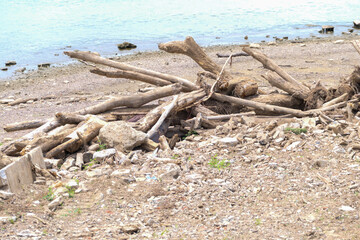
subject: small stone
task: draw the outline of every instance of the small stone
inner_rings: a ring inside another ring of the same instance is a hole
[[[226,137],[221,139],[220,138],[219,142],[226,145],[231,146],[236,146],[239,142],[237,138],[230,137]]]
[[[48,208],[52,211],[55,211],[59,206],[63,204],[63,198],[60,196],[58,197],[48,204]]]
[[[339,210],[348,212],[353,211],[355,211],[355,209],[349,206],[344,206],[344,205],[340,207]]]
[[[49,63],[44,63],[42,64],[38,64],[38,68],[46,68],[50,67],[51,64]]]
[[[0,198],[4,200],[6,200],[14,196],[14,194],[10,192],[0,190]]]
[[[268,46],[272,46],[276,45],[276,42],[268,42],[267,44]]]
[[[14,101],[14,99],[10,98],[6,99],[0,99],[0,104],[6,104],[10,103]]]
[[[180,176],[181,170],[179,166],[173,163],[169,163],[162,167],[162,172],[164,172],[160,175],[160,179],[163,180],[169,180],[176,179]]]
[[[327,161],[321,160],[317,160],[314,164],[314,166],[321,168],[321,167],[325,167],[329,166],[329,163]]]
[[[353,23],[354,24],[354,28],[360,28],[360,20],[354,20]]]
[[[255,43],[251,43],[249,47],[252,48],[256,49],[260,49],[261,47],[259,44]]]
[[[23,73],[26,69],[26,67],[21,67],[23,68],[18,68],[18,69],[14,71],[17,73]]]
[[[9,69],[5,67],[4,68],[0,68],[1,71],[7,71]]]
[[[128,234],[132,234],[139,233],[140,231],[140,230],[139,226],[135,225],[124,225],[126,226],[122,226],[120,230],[122,232]]]
[[[68,157],[65,161],[63,165],[62,165],[60,169],[63,170],[67,170],[72,167],[75,166],[75,159],[72,157]]]
[[[335,44],[339,44],[344,43],[344,40],[337,40],[333,42]]]
[[[296,149],[296,148],[301,142],[302,141],[297,141],[295,142],[294,142],[287,147],[286,148],[287,151],[291,151],[295,149]]]
[[[99,144],[94,144],[90,146],[89,146],[88,150],[91,151],[95,151],[99,150],[100,146]]]
[[[15,61],[9,61],[5,63],[5,66],[12,66],[17,64],[17,62]]]
[[[96,152],[93,154],[93,158],[100,161],[105,160],[105,159],[110,157],[114,155],[115,155],[116,151],[114,148],[109,148],[111,149],[107,149],[100,151]]]
[[[63,164],[64,162],[64,160],[62,159],[44,159],[45,165],[47,169],[57,168]]]
[[[121,50],[132,49],[137,47],[136,45],[128,42],[124,42],[122,43],[117,45],[118,49]]]
[[[243,38],[246,40],[248,40],[248,36],[247,35]]]
[[[106,194],[108,195],[112,195],[113,193],[112,189],[107,189]]]
[[[67,182],[66,186],[73,189],[77,189],[79,186],[79,181],[74,179],[71,179],[71,180]]]
[[[120,170],[116,170],[111,173],[111,176],[114,177],[128,177],[130,174],[130,169],[118,169]]]
[[[46,185],[46,181],[44,180],[37,180],[33,182],[35,183],[33,184],[42,185]]]
[[[308,45],[304,44],[300,44],[300,47],[306,47]]]
[[[94,152],[90,151],[83,153],[83,162],[85,163],[89,163],[93,158],[93,156]]]

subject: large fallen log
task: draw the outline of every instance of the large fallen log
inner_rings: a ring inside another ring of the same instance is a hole
[[[151,91],[144,93],[139,93],[135,95],[128,96],[124,96],[111,99],[99,104],[80,110],[75,113],[83,115],[90,114],[98,114],[112,109],[118,107],[123,106],[135,108],[143,105],[154,100],[173,95],[180,93],[181,89],[181,84],[173,84],[165,87],[157,88]]]
[[[215,99],[222,102],[228,102],[237,105],[249,107],[259,110],[263,111],[276,113],[279,114],[290,114],[297,117],[304,117],[312,114],[299,110],[288,108],[277,106],[261,103],[249,100],[234,97],[221,94],[217,93],[214,93],[211,97]]]
[[[129,71],[120,70],[116,71],[105,71],[98,68],[90,70],[90,72],[96,74],[110,78],[123,78],[141,81],[147,83],[158,86],[164,86],[169,85],[172,83],[170,81],[164,80],[161,78],[151,76],[135,72]]]
[[[281,77],[288,82],[294,86],[292,87],[299,90],[296,91],[301,92],[308,92],[309,90],[310,89],[296,80],[281,68],[272,60],[264,54],[258,50],[252,49],[248,47],[243,47],[243,51],[247,53],[257,60],[261,62],[265,68],[275,72]]]
[[[8,124],[3,127],[5,131],[9,132],[14,131],[16,131],[30,129],[36,128],[41,126],[47,122],[46,120],[34,120],[30,121],[27,121],[19,122]]]
[[[219,80],[216,87],[221,91],[224,91],[228,93],[232,92],[236,86],[241,89],[243,97],[255,94],[258,88],[257,83],[251,80],[244,81],[243,79],[238,80],[233,78],[230,73],[226,71],[220,66],[213,61],[202,49],[195,41],[190,35],[183,41],[173,41],[165,43],[161,43],[158,45],[159,49],[163,50],[170,53],[174,53],[183,54],[191,58],[201,67],[205,70],[218,76]]]
[[[271,72],[268,72],[264,75],[261,76],[266,79],[271,85],[280,89],[290,94],[291,96],[304,100],[309,97],[310,90],[305,88],[299,88],[289,82],[284,80],[284,79],[276,77],[276,75]]]
[[[65,51],[64,54],[72,58],[76,58],[82,60],[115,68],[128,71],[131,71],[159,78],[169,81],[172,83],[182,83],[185,88],[185,90],[190,91],[200,88],[190,81],[186,79],[167,74],[160,73],[155,71],[145,69],[118,62],[104,58],[94,53],[89,52],[77,51]]]

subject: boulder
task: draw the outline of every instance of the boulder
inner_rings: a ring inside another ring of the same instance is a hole
[[[121,50],[132,49],[137,47],[136,45],[128,42],[124,42],[122,43],[117,45],[118,49]]]
[[[354,24],[354,28],[360,28],[360,20],[354,20],[353,23]]]
[[[7,61],[5,64],[5,66],[12,66],[17,64],[16,61]]]
[[[123,121],[112,122],[108,123],[100,129],[99,138],[102,143],[106,144],[107,147],[114,148],[119,151],[123,152],[130,151],[134,148],[144,143],[147,139],[147,135],[144,133],[133,129],[130,125]]]

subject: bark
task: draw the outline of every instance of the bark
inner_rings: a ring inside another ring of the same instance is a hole
[[[23,130],[37,128],[41,126],[47,122],[46,120],[34,120],[30,121],[26,121],[9,124],[5,125],[4,128],[5,131],[9,132]]]
[[[64,125],[67,124],[77,124],[83,121],[86,121],[87,117],[84,117],[86,116],[70,113],[56,113],[55,115],[57,119],[60,123]]]
[[[159,145],[161,150],[166,151],[171,150],[171,149],[168,142],[166,137],[163,135],[159,137]]]
[[[173,95],[178,94],[181,90],[180,84],[175,84],[155,89],[145,93],[140,93],[135,95],[119,97],[111,99],[99,104],[80,110],[75,113],[83,115],[90,114],[98,114],[112,109],[121,106],[132,107],[136,108],[154,100]]]
[[[165,80],[161,78],[151,76],[135,72],[129,71],[120,70],[115,72],[116,71],[106,71],[96,68],[97,69],[90,70],[90,72],[96,74],[110,78],[123,78],[141,81],[144,82],[154,85],[159,86],[164,86],[169,85],[172,83],[169,81]]]
[[[264,54],[258,50],[252,49],[248,47],[243,47],[243,51],[247,53],[257,60],[261,62],[263,64],[265,68],[275,72],[285,80],[291,84],[294,85],[295,88],[300,89],[303,91],[310,91],[307,87],[296,80],[281,68],[272,60]]]
[[[214,93],[212,97],[213,98],[219,101],[224,102],[228,102],[237,105],[249,107],[259,110],[270,112],[278,114],[290,114],[297,117],[304,117],[312,114],[304,112],[303,111],[294,109],[276,106],[257,102],[249,100],[233,97],[217,93]]]
[[[64,54],[67,55],[72,58],[76,58],[82,60],[116,68],[122,70],[131,71],[163,79],[171,82],[172,83],[180,83],[184,85],[189,91],[198,89],[198,88],[195,84],[190,81],[189,80],[178,77],[172,75],[164,74],[154,71],[141,68],[118,62],[101,57],[98,55],[90,52],[76,51],[70,52],[65,50]]]
[[[332,100],[325,103],[324,103],[322,107],[326,107],[331,106],[340,102],[345,101],[347,100],[349,95],[348,93],[344,93],[344,94],[334,99],[332,99]]]
[[[300,88],[296,85],[292,84],[289,82],[277,77],[271,72],[268,72],[264,75],[261,76],[266,79],[271,85],[280,89],[290,94],[291,96],[304,100],[309,96],[310,92],[310,90],[305,88]]]

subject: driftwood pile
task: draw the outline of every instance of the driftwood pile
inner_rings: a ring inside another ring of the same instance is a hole
[[[360,67],[356,67],[352,74],[341,81],[338,87],[333,89],[327,89],[318,82],[314,87],[310,87],[296,80],[269,58],[258,50],[247,47],[242,48],[245,53],[236,55],[241,56],[249,55],[261,62],[268,72],[262,76],[273,86],[283,91],[284,93],[265,94],[258,86],[254,80],[234,77],[225,69],[225,65],[234,55],[230,55],[224,66],[220,66],[207,56],[192,37],[188,37],[183,41],[176,41],[159,44],[159,49],[172,53],[184,54],[192,58],[205,72],[198,73],[198,81],[194,83],[186,79],[133,66],[104,58],[95,53],[78,51],[64,52],[70,57],[83,61],[103,65],[117,69],[116,71],[107,71],[94,67],[92,73],[112,78],[123,78],[136,80],[159,86],[156,89],[128,96],[114,98],[93,106],[70,113],[58,113],[53,117],[45,121],[33,121],[11,124],[4,127],[5,131],[14,131],[24,129],[37,128],[21,138],[2,146],[1,152],[9,156],[20,156],[24,155],[36,147],[40,147],[47,158],[61,158],[86,148],[91,141],[95,141],[99,131],[107,122],[127,118],[134,129],[144,132],[148,135],[148,141],[140,147],[146,150],[153,150],[159,147],[163,149],[173,148],[179,139],[179,134],[201,128],[215,128],[220,121],[244,115],[269,115],[301,117],[316,116],[325,124],[331,123],[340,115],[351,122],[358,111],[360,81]],[[150,102],[174,95],[171,100],[156,104]],[[360,52],[359,42],[355,41],[353,46]],[[165,135],[172,128],[173,135]]]

